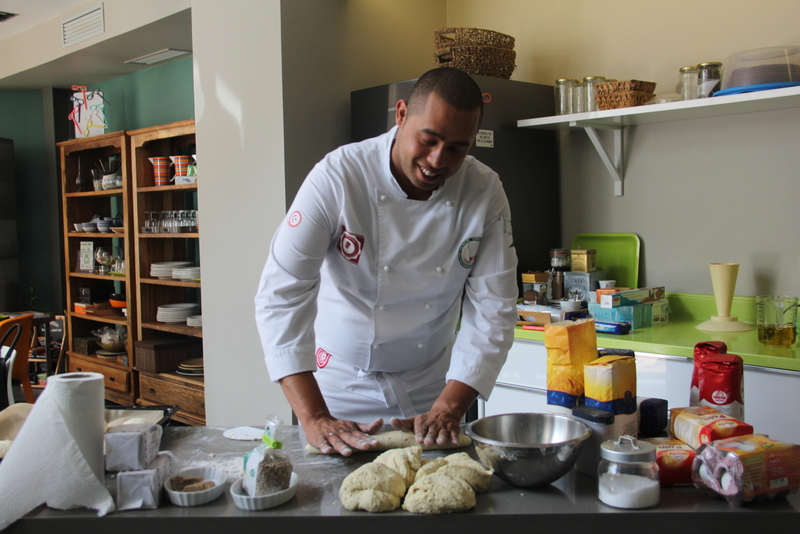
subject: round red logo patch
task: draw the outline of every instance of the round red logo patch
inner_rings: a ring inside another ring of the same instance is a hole
[[[297,211],[296,211],[292,213],[291,213],[288,218],[288,222],[289,226],[293,227],[297,227],[302,221],[302,216],[301,212]]]
[[[332,355],[328,352],[321,348],[318,348],[316,352],[316,362],[318,368],[322,368],[326,367]]]

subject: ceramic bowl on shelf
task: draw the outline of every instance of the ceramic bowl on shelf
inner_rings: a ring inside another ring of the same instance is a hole
[[[73,228],[74,226],[75,231],[80,232],[84,231],[83,230],[83,228],[82,223],[73,223]]]
[[[296,493],[299,476],[292,471],[289,488],[268,495],[256,496],[251,496],[243,489],[243,481],[241,478],[236,480],[231,486],[230,493],[236,506],[243,510],[263,510],[279,506],[289,501]]]
[[[205,490],[193,492],[176,491],[172,485],[172,476],[165,482],[164,488],[172,503],[178,506],[199,506],[215,500],[223,494],[227,484],[227,477],[224,471],[216,467],[211,466],[207,467],[201,467],[187,468],[174,473],[173,476],[199,477],[206,481],[210,481],[214,482],[214,486]]]
[[[83,222],[82,225],[83,231],[86,232],[92,233],[97,231],[97,223],[93,222]]]

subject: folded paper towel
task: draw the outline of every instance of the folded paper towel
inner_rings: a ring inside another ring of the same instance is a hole
[[[52,508],[63,509],[83,507],[96,509],[100,516],[114,510],[114,500],[104,484],[103,451],[104,416],[104,388],[103,375],[96,373],[68,373],[48,378],[48,385],[37,401],[0,466],[0,493],[5,503],[0,509],[0,531],[21,517],[43,503]]]

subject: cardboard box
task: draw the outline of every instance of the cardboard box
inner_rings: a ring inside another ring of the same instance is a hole
[[[653,324],[653,312],[652,303],[648,303],[632,306],[622,306],[614,308],[603,308],[600,304],[594,303],[589,303],[589,312],[592,317],[600,321],[610,321],[623,322],[631,325],[632,329],[648,327]]]
[[[596,271],[596,249],[573,249],[571,252],[571,272],[592,272]]]
[[[611,294],[601,295],[601,307],[606,308],[610,308],[622,306],[628,306],[665,299],[665,288],[662,286],[648,287],[630,290],[631,291],[622,291]]]
[[[633,289],[629,287],[616,287],[612,288],[599,288],[595,290],[596,299],[594,301],[599,305],[601,301],[601,295],[614,293],[622,291],[627,291]]]
[[[669,321],[669,302],[665,299],[661,299],[663,300],[658,300],[652,303],[652,320],[653,324],[661,323],[665,323]]]

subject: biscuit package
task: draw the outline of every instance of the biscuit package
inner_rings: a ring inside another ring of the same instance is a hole
[[[785,497],[798,491],[800,484],[800,445],[777,441],[761,435],[745,435],[716,441],[704,445],[698,450],[692,466],[692,478],[695,486],[709,493],[721,496],[734,506],[740,506],[751,502],[770,501]]]
[[[659,469],[660,486],[687,485],[692,485],[692,467],[696,452],[687,444],[675,438],[658,437],[654,438],[641,439],[656,446],[656,463]]]
[[[675,408],[670,410],[670,434],[693,448],[698,449],[702,445],[716,440],[753,433],[753,427],[747,423],[731,417],[721,411],[705,406],[693,406],[695,407]]]

